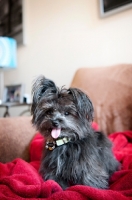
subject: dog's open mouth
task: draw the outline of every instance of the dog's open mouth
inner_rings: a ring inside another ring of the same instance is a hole
[[[61,133],[61,128],[54,128],[53,130],[52,128],[51,135],[54,139],[55,139],[59,137]]]

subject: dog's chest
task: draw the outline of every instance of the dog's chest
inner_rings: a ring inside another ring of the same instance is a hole
[[[91,149],[88,145],[84,144],[86,143],[86,140],[83,145],[82,143],[81,145],[77,143],[72,144],[72,143],[62,145],[56,148],[52,151],[48,151],[44,160],[45,160],[45,165],[51,169],[56,173],[59,175],[60,174],[66,176],[70,174],[72,175],[73,171],[75,174],[79,169],[84,168],[86,169],[87,166],[91,164],[92,165],[91,161],[89,163],[89,159],[92,160],[93,160],[93,158],[91,159],[92,155],[90,151],[91,151]],[[89,155],[91,156],[88,156]]]

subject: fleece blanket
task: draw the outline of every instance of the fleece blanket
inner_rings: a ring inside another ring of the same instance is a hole
[[[30,156],[31,162],[29,163],[19,158],[16,159],[9,163],[4,164],[0,162],[0,200],[23,200],[27,199],[34,200],[38,200],[42,199],[49,200],[66,200],[70,199],[75,200],[125,200],[132,199],[132,131],[127,131],[123,132],[119,132],[111,134],[109,138],[113,143],[113,151],[116,157],[120,162],[122,166],[121,169],[113,174],[110,180],[110,184],[109,189],[105,190],[101,189],[98,189],[87,186],[78,185],[70,187],[65,190],[62,189],[56,182],[52,180],[44,181],[39,174],[38,171],[40,164],[41,154],[44,142],[44,139],[38,132],[35,136],[31,144],[30,149]]]

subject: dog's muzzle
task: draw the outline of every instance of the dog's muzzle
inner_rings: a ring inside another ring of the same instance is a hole
[[[64,138],[60,138],[56,140],[51,141],[47,141],[46,144],[45,148],[49,150],[53,150],[58,146],[60,146],[67,143],[71,141],[71,139],[67,137],[62,137]]]

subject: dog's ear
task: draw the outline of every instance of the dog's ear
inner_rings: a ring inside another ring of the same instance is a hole
[[[84,117],[88,119],[88,121],[92,121],[93,120],[93,116],[94,110],[93,105],[91,101],[87,95],[80,90],[76,88],[69,88],[69,93],[71,93],[73,97],[73,100],[77,108],[79,116],[82,117]]]
[[[41,75],[42,76],[37,77],[37,79],[33,82],[32,89],[32,103],[31,110],[31,114],[33,114],[36,107],[42,96],[44,96],[46,91],[55,92],[57,91],[57,88],[54,82],[50,80],[45,78],[45,77]]]

